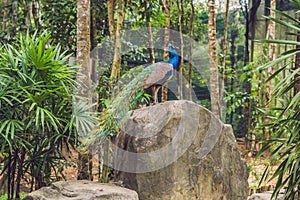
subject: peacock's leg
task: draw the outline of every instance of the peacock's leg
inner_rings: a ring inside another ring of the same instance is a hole
[[[160,88],[160,86],[154,86],[153,96],[154,100],[154,104],[157,104],[158,102],[158,95],[157,95]]]

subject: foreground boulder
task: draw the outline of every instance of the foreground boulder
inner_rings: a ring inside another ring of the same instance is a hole
[[[258,193],[253,194],[246,200],[270,200],[272,196],[272,193],[274,192],[270,191],[266,191],[268,192]],[[282,192],[283,193],[279,193],[278,197],[274,200],[283,200],[284,198],[284,193]]]
[[[29,195],[24,198],[24,200],[138,200],[138,196],[136,192],[125,188],[112,185],[82,180],[83,181],[64,181],[53,183],[51,186],[42,188],[29,194]]]
[[[125,186],[138,192],[140,199],[147,200],[158,200],[162,199],[171,200],[191,200],[195,199],[208,200],[246,200],[248,189],[248,174],[246,164],[241,158],[231,126],[225,125],[213,116],[210,111],[190,101],[170,101],[164,103],[132,111],[121,127],[121,132],[115,140],[116,147],[113,148],[114,156],[114,162],[113,166],[116,170],[116,181],[122,182]]]

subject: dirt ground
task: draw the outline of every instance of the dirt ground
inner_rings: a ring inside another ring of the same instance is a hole
[[[248,184],[249,182],[249,194],[265,191],[272,190],[276,184],[276,180],[274,180],[268,183],[264,182],[260,188],[259,186],[260,178],[264,172],[265,168],[270,162],[268,159],[264,158],[260,159],[256,159],[255,156],[253,156],[249,157],[245,148],[244,142],[238,141],[238,144],[242,157],[246,162],[248,167],[249,173]],[[71,163],[70,167],[68,167],[63,171],[64,177],[68,180],[76,180],[77,178],[77,170],[76,166],[77,160],[77,154],[73,149],[72,154],[72,155],[65,153],[69,163]],[[93,169],[94,181],[98,181],[98,170],[96,166],[98,166],[98,161],[94,158],[93,161],[95,167]],[[22,186],[22,191],[26,193],[30,190],[29,186],[25,183],[23,183]],[[271,167],[271,173],[275,171],[276,167],[276,163],[275,165]],[[2,190],[4,189],[3,187]]]
[[[241,154],[242,158],[246,161],[249,173],[248,181],[249,185],[249,195],[255,193],[273,190],[276,184],[276,179],[269,181],[264,181],[259,187],[259,184],[261,180],[261,178],[264,173],[267,166],[270,165],[271,161],[267,158],[263,156],[259,158],[257,158],[255,152],[253,155],[249,155],[249,151],[246,150],[245,144],[243,140],[237,140],[239,149]],[[277,163],[273,161],[271,166],[269,168],[268,172],[269,172],[267,177],[269,178],[272,176],[276,169],[279,163],[277,161]]]
[[[249,156],[246,149],[243,141],[238,141],[238,146],[241,153],[242,158],[246,161],[248,167],[249,173],[248,184],[249,182],[249,195],[254,193],[272,190],[276,184],[276,180],[272,180],[271,182],[264,182],[260,187],[259,184],[260,180],[264,172],[266,167],[270,162],[268,159],[263,157],[259,159],[257,159],[255,155]],[[64,172],[67,179],[68,180],[76,180],[77,176],[77,169],[74,167],[68,167]],[[270,168],[270,172],[269,176],[271,176],[274,171],[275,171],[277,166],[276,163]],[[94,177],[94,181],[98,181],[97,171],[96,167],[93,170]],[[73,162],[75,162],[77,157],[77,154],[73,152]],[[95,166],[97,166],[97,160],[93,160]]]

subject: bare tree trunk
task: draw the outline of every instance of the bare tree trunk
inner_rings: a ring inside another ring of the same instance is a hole
[[[6,0],[5,5],[3,16],[2,31],[2,32],[6,31],[6,27],[8,19],[7,17],[8,13],[9,0]]]
[[[41,13],[40,8],[39,1],[33,1],[32,4],[32,11],[34,22],[35,28],[39,28],[41,25]]]
[[[271,100],[272,82],[271,80],[266,83],[266,88],[265,99],[266,103],[265,105],[267,109],[270,107]],[[269,20],[269,21],[266,38],[270,40],[274,40],[275,38],[275,30],[276,32],[275,26],[275,22],[271,20]],[[271,43],[269,45],[268,60],[269,62],[275,59],[275,51],[276,47],[275,44]],[[270,129],[269,131],[266,127],[264,130],[264,139],[268,140],[270,137]],[[272,76],[273,71],[273,67],[269,67],[267,70],[268,77]],[[275,9],[276,7],[276,0],[271,0],[271,9]],[[270,17],[275,18],[275,12],[271,10],[270,11]],[[269,123],[269,119],[266,117],[264,117],[263,122],[264,120],[264,124],[268,124]],[[267,153],[269,152],[268,150]]]
[[[193,29],[194,18],[194,14],[195,12],[194,7],[193,0],[190,1],[191,6],[191,10],[190,25],[190,33],[189,52],[188,56],[189,60],[189,71],[188,80],[189,84],[188,93],[188,100],[192,100],[192,42],[194,27]]]
[[[208,40],[209,44],[210,64],[210,84],[211,104],[211,109],[213,114],[220,119],[222,115],[221,112],[220,98],[219,91],[219,76],[218,71],[217,54],[216,33],[216,23],[215,4],[215,0],[209,0],[208,3],[208,12],[209,16],[208,23]]]
[[[12,16],[13,14],[12,19],[12,34],[10,34],[14,37],[16,34],[17,23],[18,11],[18,0],[13,0],[12,7]]]
[[[149,51],[150,59],[150,63],[155,63],[154,46],[152,30],[150,19],[151,19],[150,6],[148,2],[145,2],[145,10],[146,20],[146,24],[148,35]]]
[[[266,38],[270,40],[274,40],[275,38],[275,22],[271,20],[269,20],[268,30],[267,32],[267,36]],[[275,51],[276,47],[274,43],[270,43],[269,45],[268,60],[269,61],[271,61],[275,59]],[[270,102],[271,98],[271,92],[272,82],[270,81],[268,81],[266,87],[266,102],[267,104]],[[272,74],[272,70],[273,71],[272,67],[270,67],[267,70],[268,76],[269,78]],[[277,1],[273,0],[271,2],[271,8],[275,9],[276,7],[276,2]],[[275,13],[274,11],[270,11],[270,17],[275,18]]]
[[[248,1],[246,0],[240,0],[240,4],[242,5],[242,11],[246,21],[245,28],[245,42],[244,61],[244,66],[248,65],[249,61],[249,41],[250,21],[251,23],[250,18],[251,20],[256,16],[253,16],[249,17],[248,5]],[[250,109],[249,107],[250,103],[249,99],[250,98],[246,98],[244,108],[239,109],[238,112],[244,115],[244,119],[243,120],[239,120],[238,125],[239,126],[242,133],[242,136],[246,137],[248,134],[249,127],[248,126],[250,118]],[[243,92],[247,93],[247,97],[251,96],[250,95],[251,89],[251,85],[247,77],[244,82],[242,84]],[[245,140],[246,145],[247,144],[247,140]],[[250,9],[253,10],[253,7]]]
[[[148,39],[149,47],[148,47],[150,58],[150,62],[151,64],[155,63],[154,46],[153,36],[151,24],[150,20],[151,20],[150,6],[148,1],[146,1],[144,5],[145,6],[145,10],[146,24],[148,35]],[[155,87],[153,87],[152,90],[152,96],[153,98],[156,94],[155,93]]]
[[[114,18],[114,0],[107,0],[107,10],[108,16],[109,28],[110,38],[112,46],[114,46],[115,42],[115,30],[114,25],[115,27]]]
[[[222,79],[220,91],[220,96],[222,99],[220,99],[221,110],[223,106],[223,98],[225,88],[226,70],[226,64],[227,46],[227,39],[228,33],[227,35],[228,27],[228,20],[229,6],[230,0],[226,0],[226,8],[225,12],[224,27],[224,38],[222,46],[223,46],[223,51],[222,53],[223,55],[221,63],[222,67],[222,74],[221,81]],[[222,119],[225,116],[221,116]]]
[[[77,64],[81,65],[79,72],[84,75],[79,80],[82,84],[82,88],[80,88],[80,95],[86,98],[86,103],[89,104],[91,103],[91,93],[90,88],[91,84],[90,75],[90,21],[90,0],[78,0],[77,5],[77,49],[76,60]],[[78,157],[78,175],[77,180],[81,180],[85,179],[90,180],[92,179],[89,172],[89,157],[88,153],[84,152],[79,152]]]
[[[275,30],[276,32],[275,26],[275,22],[271,20],[269,20],[268,30],[267,35],[267,39],[271,40],[275,40]],[[268,60],[269,61],[270,61],[274,60],[276,55],[275,52],[276,47],[274,43],[270,43],[269,45]],[[272,0],[271,3],[271,9],[276,9],[276,0]],[[270,17],[275,18],[275,12],[271,10],[270,13]],[[268,75],[271,76],[273,71],[272,68],[268,68]],[[269,91],[271,91],[271,87],[270,86]],[[268,94],[269,96],[269,101],[270,99],[270,94]]]
[[[32,17],[31,19],[32,13],[32,2],[27,2],[27,5],[26,3],[24,11],[25,19],[25,23],[28,29],[31,29],[32,27],[32,22],[31,24],[32,19],[31,21]]]
[[[184,44],[183,43],[182,23],[182,14],[183,10],[181,9],[184,7],[180,6],[179,0],[176,0],[177,7],[178,11],[178,22],[179,26],[180,40],[180,57],[181,57],[179,65],[178,82],[179,82],[178,87],[178,99],[183,99],[183,93],[184,89],[183,80],[184,69],[183,68],[184,66],[183,51]],[[182,1],[181,2],[182,4]]]
[[[118,0],[117,3],[118,8],[117,9],[117,24],[115,36],[115,37],[114,56],[112,66],[111,79],[114,80],[118,79],[120,77],[121,59],[121,49],[122,45],[121,36],[123,22],[124,16],[124,6],[125,2],[122,0]]]
[[[231,68],[232,72],[234,72],[236,71],[235,66],[236,66],[236,62],[235,53],[236,53],[235,40],[238,35],[237,31],[238,30],[234,29],[232,30],[231,31],[231,43],[230,54]],[[234,88],[234,81],[232,77],[230,80],[230,94],[233,94]],[[233,112],[231,112],[229,118],[229,124],[232,124],[233,122]],[[230,105],[234,104],[233,103],[233,99],[230,100]]]
[[[164,34],[164,60],[165,60],[169,59],[168,46],[170,39],[170,21],[171,23],[170,14],[171,0],[166,0],[165,4],[163,1],[164,0],[160,0],[160,5],[161,3],[162,8],[166,15],[165,36]],[[162,97],[161,101],[163,102],[167,101],[168,87],[167,88],[168,82],[167,83],[166,81],[165,86],[162,87]]]
[[[185,15],[184,9],[184,5],[183,0],[180,0],[181,10],[181,22],[182,30],[185,30],[184,21],[185,19],[184,15],[185,17],[184,13]]]

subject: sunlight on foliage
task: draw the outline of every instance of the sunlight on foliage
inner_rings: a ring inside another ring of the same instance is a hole
[[[295,61],[295,56],[300,53],[300,50],[296,48],[286,51],[278,58],[261,66],[259,69],[264,70],[275,65],[280,65],[279,69],[277,69],[269,79],[270,80],[280,77],[275,86],[272,97],[280,102],[280,106],[274,107],[269,111],[266,112],[271,122],[271,123],[267,125],[274,132],[270,139],[263,147],[259,155],[261,155],[268,149],[275,148],[270,155],[271,158],[277,157],[281,162],[276,170],[269,180],[277,179],[277,183],[272,197],[277,197],[281,189],[285,189],[285,200],[299,198],[300,180],[300,137],[299,133],[300,127],[300,93],[292,95],[295,87],[299,82],[300,69],[294,69]],[[268,17],[269,19],[296,32],[300,30],[299,21],[280,11],[273,10],[278,15],[277,19]],[[264,40],[260,42],[295,45],[300,45],[300,41],[280,40]],[[266,169],[261,180],[261,182],[268,179],[269,167],[266,167]],[[298,10],[300,10],[300,0],[294,0],[293,3]],[[281,72],[285,71],[286,75],[282,77]]]

